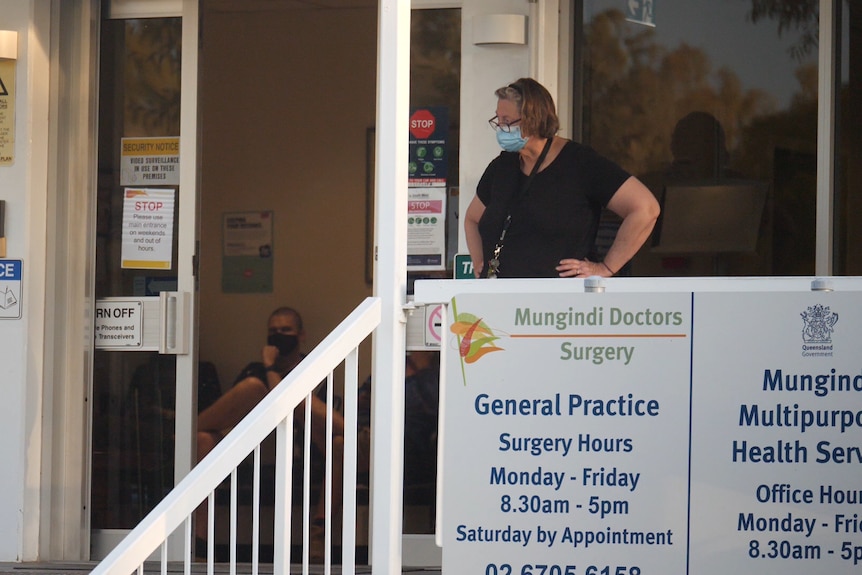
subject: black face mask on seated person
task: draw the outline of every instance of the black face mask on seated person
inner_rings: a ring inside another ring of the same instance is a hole
[[[280,356],[289,356],[297,347],[299,342],[297,335],[293,334],[274,333],[269,335],[267,339],[267,344],[278,348]]]

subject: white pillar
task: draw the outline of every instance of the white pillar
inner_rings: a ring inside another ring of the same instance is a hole
[[[382,299],[382,317],[374,342],[372,417],[371,525],[370,560],[374,574],[401,573],[404,385],[405,324],[403,306],[406,302],[406,237],[409,94],[410,6],[409,0],[379,0],[378,43],[377,117],[375,151],[375,174],[374,295]]]

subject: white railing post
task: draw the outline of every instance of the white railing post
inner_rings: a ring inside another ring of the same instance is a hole
[[[276,428],[276,467],[275,504],[274,515],[275,521],[273,543],[274,547],[273,568],[274,575],[290,575],[291,513],[291,504],[293,445],[293,410]]]
[[[342,573],[350,574],[355,573],[356,520],[356,502],[357,453],[358,443],[357,434],[358,420],[358,348],[345,357],[344,382],[344,405],[345,421],[343,479],[343,488],[342,559]]]
[[[333,505],[333,424],[332,417],[333,411],[334,379],[331,372],[326,384],[326,413],[325,432],[327,449],[325,456],[325,473],[324,492],[319,496],[324,497],[325,514],[326,520],[324,528],[325,553],[324,564],[324,575],[329,575],[331,571],[332,555],[331,557]]]

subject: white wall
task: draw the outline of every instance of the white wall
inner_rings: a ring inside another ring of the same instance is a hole
[[[500,151],[493,132],[487,124],[487,119],[494,116],[497,102],[494,93],[495,89],[529,74],[531,38],[527,35],[527,45],[474,45],[472,28],[475,17],[490,14],[528,14],[530,4],[523,0],[464,0],[462,7],[462,53],[460,163],[460,202],[459,213],[464,214],[475,193],[476,186],[486,166]],[[467,253],[463,230],[459,230],[459,253]]]
[[[22,318],[0,320],[0,391],[0,461],[4,462],[0,482],[0,561],[35,559],[38,536],[38,502],[40,486],[41,426],[41,406],[45,272],[46,195],[48,167],[48,75],[49,2],[34,0],[0,0],[0,29],[18,31],[18,55],[16,76],[15,159],[13,166],[0,167],[0,198],[6,201],[7,259],[23,259],[22,297],[18,304],[22,306]]]

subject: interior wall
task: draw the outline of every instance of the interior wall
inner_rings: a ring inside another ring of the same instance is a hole
[[[230,385],[245,363],[259,360],[268,314],[283,304],[297,308],[303,314],[307,335],[304,351],[309,351],[372,292],[365,275],[366,193],[366,131],[375,123],[377,3],[328,10],[288,3],[247,3],[240,0],[234,2],[202,3],[203,39],[201,48],[200,105],[201,146],[200,359],[216,364],[223,388]],[[272,210],[274,214],[273,262],[274,277],[272,293],[235,294],[222,292],[222,217],[225,212]],[[365,350],[361,378],[369,373],[370,350]]]
[[[297,2],[243,2],[239,0],[203,0],[200,94],[201,118],[201,190],[202,200],[200,294],[200,359],[215,362],[224,388],[247,362],[258,359],[268,312],[282,304],[297,307],[304,316],[308,336],[305,350],[310,350],[372,290],[365,279],[366,241],[366,132],[376,121],[377,1],[351,0],[339,8],[324,9]],[[413,9],[455,7],[463,9],[461,106],[460,211],[465,210],[485,166],[500,151],[485,120],[494,114],[494,89],[530,72],[530,37],[526,45],[474,45],[471,28],[475,17],[491,13],[518,13],[534,17],[529,4],[519,0],[468,0],[448,2],[413,0]],[[266,294],[227,294],[222,292],[222,213],[248,210],[274,210],[274,292]],[[370,372],[370,349],[362,353],[361,379]]]

